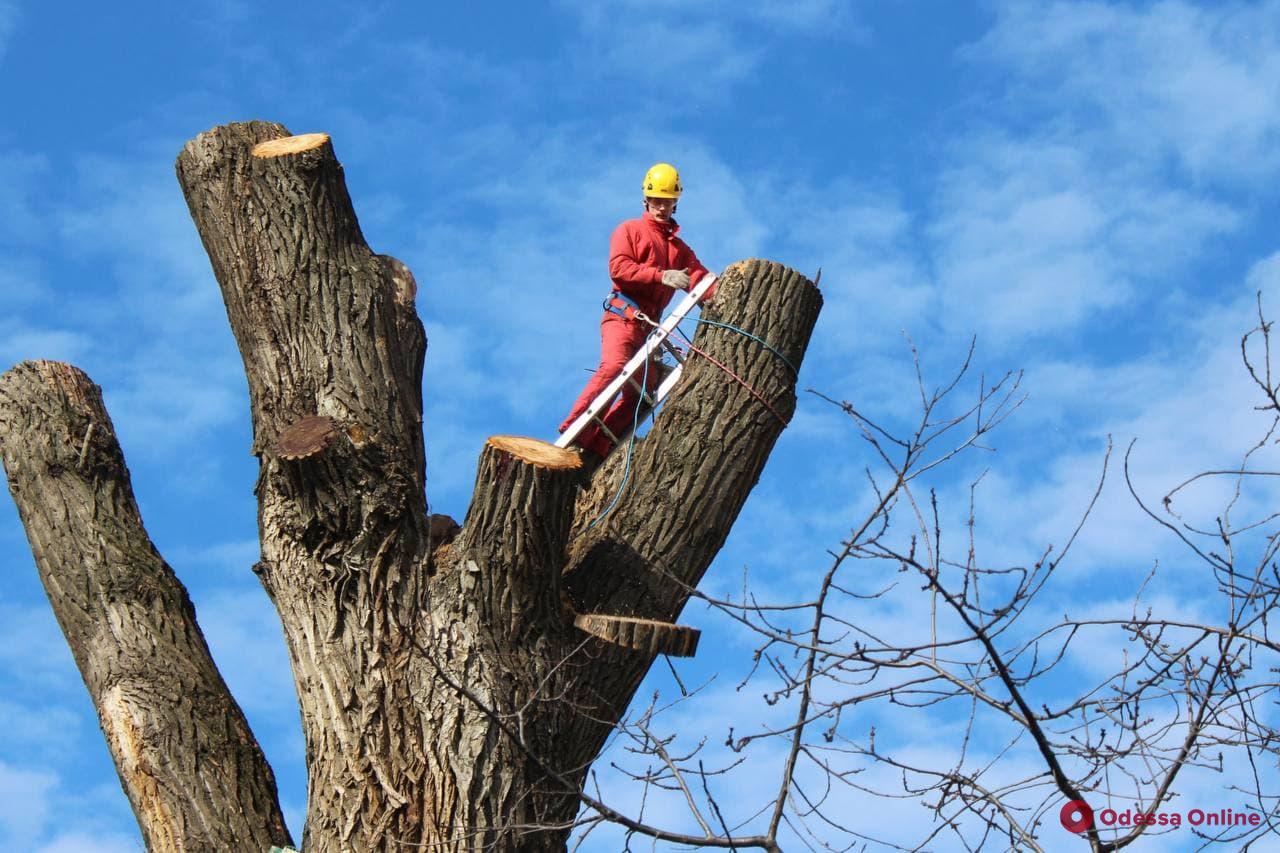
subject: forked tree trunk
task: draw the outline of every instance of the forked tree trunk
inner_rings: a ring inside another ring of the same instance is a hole
[[[292,137],[279,125],[256,122],[218,127],[189,142],[177,160],[178,178],[218,279],[249,380],[262,556],[255,569],[279,613],[292,663],[307,746],[309,797],[303,851],[430,849],[554,850],[564,848],[584,776],[654,657],[592,637],[573,626],[575,611],[673,620],[721,546],[795,404],[793,366],[801,362],[822,301],[815,286],[797,273],[761,260],[730,266],[705,316],[749,330],[779,350],[781,358],[733,331],[701,325],[687,372],[645,439],[636,441],[628,486],[608,517],[591,526],[622,480],[622,458],[617,454],[580,490],[578,456],[529,438],[494,436],[483,447],[471,507],[456,539],[433,544],[426,512],[421,385],[425,338],[415,310],[413,277],[398,260],[373,253],[364,242],[331,144],[324,134]],[[91,457],[108,452],[115,468],[68,464],[88,420],[107,423],[98,400],[90,414],[30,392],[43,374],[70,375],[70,367],[23,364],[0,380],[0,434],[11,485],[56,611],[67,586],[108,586],[121,563],[164,581],[151,616],[189,644],[152,643],[150,622],[60,618],[73,649],[98,648],[104,658],[127,660],[145,645],[162,660],[199,659],[172,676],[183,688],[138,690],[127,719],[171,720],[184,696],[203,697],[195,729],[149,741],[143,774],[121,743],[117,694],[100,689],[92,660],[80,663],[151,850],[254,849],[285,839],[271,773],[207,655],[185,593],[150,547],[140,523],[86,510],[106,482],[117,501],[127,494],[127,474],[109,430],[90,435]],[[148,829],[155,789],[186,840]],[[83,534],[59,539],[48,535],[50,512],[77,518]],[[105,532],[120,537],[122,557],[94,561]],[[215,793],[192,802],[187,788]]]

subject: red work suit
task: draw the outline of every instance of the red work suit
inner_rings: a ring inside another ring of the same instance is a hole
[[[614,230],[610,243],[609,271],[614,290],[636,301],[640,311],[656,322],[674,295],[673,289],[661,283],[663,271],[689,269],[692,289],[708,272],[687,244],[677,236],[680,226],[674,221],[659,223],[647,211],[642,217],[625,221]],[[583,413],[598,394],[621,373],[626,363],[642,345],[652,327],[638,319],[630,320],[606,310],[601,321],[601,361],[559,429],[562,433]],[[617,436],[630,430],[640,395],[628,382],[603,419],[609,431]],[[612,449],[612,442],[596,423],[591,423],[577,437],[575,444],[604,456]],[[651,394],[658,385],[658,371],[651,364],[645,390]]]

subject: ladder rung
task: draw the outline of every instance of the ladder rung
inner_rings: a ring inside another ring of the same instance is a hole
[[[646,403],[653,405],[653,399],[651,395],[635,381],[633,377],[629,377],[628,380],[629,384],[638,392],[642,400]]]
[[[592,418],[597,424],[601,430],[616,446],[619,443],[619,439],[605,424],[602,418],[597,415]]]
[[[555,441],[556,447],[566,447],[572,444],[583,428],[593,421],[603,424],[599,417],[613,397],[642,366],[663,344],[667,344],[666,338],[699,301],[705,292],[713,286],[716,280],[715,275],[706,275],[691,292],[689,292],[668,317],[646,336],[644,344],[629,360],[620,375],[611,381],[588,407]],[[656,397],[649,396],[646,400],[655,404],[660,402],[665,394],[660,390]],[[684,361],[668,343],[668,350],[674,352],[678,361],[676,374]]]

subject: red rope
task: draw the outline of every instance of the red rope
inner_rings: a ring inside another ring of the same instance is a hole
[[[784,428],[788,425],[788,421],[776,409],[761,393],[727,366],[703,350],[695,346],[683,331],[677,327],[677,331],[684,340],[689,351],[693,352],[707,359],[739,383],[753,396],[759,401],[777,418]]]

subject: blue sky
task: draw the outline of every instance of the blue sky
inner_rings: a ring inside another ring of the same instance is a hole
[[[995,439],[999,453],[961,461],[940,485],[948,518],[963,520],[966,481],[984,468],[979,539],[991,562],[1031,562],[1048,542],[1062,542],[1092,490],[1108,434],[1121,446],[1136,437],[1135,475],[1156,494],[1198,469],[1236,465],[1262,425],[1238,362],[1238,337],[1252,325],[1256,291],[1273,307],[1280,274],[1280,3],[1073,3],[604,0],[596,3],[502,4],[334,3],[48,4],[0,0],[0,370],[28,357],[72,360],[104,387],[152,538],[189,587],[215,654],[272,760],[295,832],[305,803],[301,734],[278,623],[249,568],[257,554],[245,382],[212,275],[172,172],[184,141],[224,121],[262,119],[332,135],[368,242],[413,268],[430,341],[425,382],[429,498],[435,511],[464,515],[479,446],[493,432],[552,437],[596,355],[609,230],[639,210],[638,180],[654,160],[674,161],[683,174],[682,233],[711,269],[757,255],[821,276],[826,303],[800,381],[892,423],[909,423],[914,402],[906,329],[939,379],[978,335],[977,367],[990,375],[1025,368],[1029,401]],[[0,615],[0,848],[38,851],[137,850],[139,840],[84,690],[42,594],[13,504],[0,507],[0,550],[8,561]],[[764,591],[805,588],[868,499],[859,477],[869,458],[842,414],[807,396],[706,584],[727,591],[747,564]],[[1142,517],[1114,478],[1047,608],[1065,601],[1124,602],[1155,559],[1170,568],[1165,604],[1195,612],[1193,571],[1171,539]],[[722,672],[710,704],[680,711],[679,728],[721,740],[727,719],[768,718],[755,693],[734,691],[751,643],[716,614],[690,607],[684,619],[708,631],[690,677]],[[943,729],[897,721],[919,750],[945,749]],[[865,619],[910,619],[912,605],[887,603]],[[1186,507],[1211,516],[1218,496],[1208,489]],[[751,779],[724,788],[727,799],[750,799]],[[875,828],[896,837],[897,804]],[[593,849],[616,850],[618,838],[601,835]],[[1259,489],[1249,499],[1262,508],[1276,495]]]

